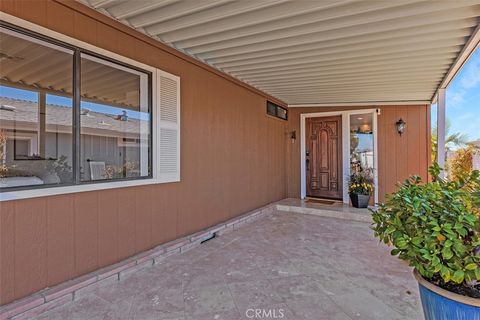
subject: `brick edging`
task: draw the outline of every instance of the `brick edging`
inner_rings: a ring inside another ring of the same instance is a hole
[[[152,249],[145,251],[113,265],[108,266],[90,273],[62,283],[53,287],[44,289],[26,297],[0,307],[0,320],[13,319],[11,320],[29,319],[37,316],[47,311],[75,300],[75,293],[79,290],[87,287],[91,287],[104,281],[120,280],[126,273],[136,272],[155,264],[171,255],[182,253],[200,245],[203,240],[210,238],[213,234],[220,235],[227,233],[268,214],[274,213],[276,210],[277,202],[259,208],[224,222],[195,233],[158,246]]]

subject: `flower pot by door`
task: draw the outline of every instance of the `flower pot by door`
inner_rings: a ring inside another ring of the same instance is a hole
[[[480,320],[480,303],[479,299],[472,298],[457,294],[443,289],[429,282],[422,277],[415,271],[414,275],[419,285],[419,291],[425,318],[427,320],[450,320],[454,319],[463,320]]]
[[[353,206],[357,208],[367,208],[369,203],[370,195],[354,194],[350,194],[350,198]]]

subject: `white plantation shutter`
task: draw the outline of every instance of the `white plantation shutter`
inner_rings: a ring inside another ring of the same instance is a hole
[[[157,173],[158,179],[162,182],[169,182],[180,181],[180,78],[157,69],[157,99],[159,108],[158,117],[158,128],[157,157],[158,161],[157,166]]]

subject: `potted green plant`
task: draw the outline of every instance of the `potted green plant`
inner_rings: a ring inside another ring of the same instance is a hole
[[[351,174],[349,181],[349,195],[353,206],[357,208],[367,208],[369,203],[370,198],[373,191],[373,185],[372,187],[373,180],[370,173],[367,171],[359,171]]]
[[[419,289],[426,320],[480,319],[480,225],[479,221],[480,209],[480,171],[474,171],[463,175],[454,181],[446,181],[439,177],[440,169],[437,164],[429,168],[434,181],[424,184],[419,176],[411,177],[399,186],[398,191],[390,195],[385,203],[379,205],[378,210],[372,210],[374,235],[386,244],[395,246],[391,254],[407,261],[414,269],[414,274],[419,283]]]

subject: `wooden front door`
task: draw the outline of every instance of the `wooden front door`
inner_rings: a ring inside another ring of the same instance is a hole
[[[306,168],[307,196],[326,198],[343,199],[342,172],[342,120],[341,116],[332,116],[328,117],[306,118]]]

